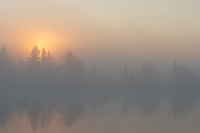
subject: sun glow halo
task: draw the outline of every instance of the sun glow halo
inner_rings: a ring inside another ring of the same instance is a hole
[[[34,46],[37,46],[40,52],[42,52],[43,48],[46,50],[46,54],[49,51],[51,54],[53,58],[53,60],[59,62],[66,51],[72,49],[73,44],[74,40],[78,40],[73,38],[75,37],[70,34],[64,34],[55,31],[47,30],[30,29],[26,29],[28,30],[26,31],[17,38],[16,39],[21,46],[20,49],[22,50],[18,50],[17,51],[18,47],[11,47],[15,49],[13,49],[13,53],[15,52],[16,54],[14,55],[18,55],[17,57],[15,56],[16,60],[20,60],[21,59],[26,62],[29,58],[31,54],[32,49],[33,51]]]
[[[56,46],[55,45],[60,43],[60,40],[55,36],[49,33],[41,32],[37,33],[39,32],[37,32],[33,34],[28,37],[27,40],[26,44],[28,44],[27,47],[28,51],[31,51],[35,45],[36,46],[37,46],[40,51],[42,51],[43,47],[46,51],[48,51],[52,52],[50,53],[55,52],[54,50]]]

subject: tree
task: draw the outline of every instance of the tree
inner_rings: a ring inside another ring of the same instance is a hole
[[[13,65],[13,63],[9,56],[8,57],[7,51],[5,45],[0,51],[0,69],[4,69],[2,70],[4,71],[12,67]]]
[[[29,68],[36,69],[40,68],[40,63],[41,65],[40,60],[40,52],[37,46],[34,46],[34,47],[31,52],[31,57],[30,55],[29,59],[27,63],[27,67]]]
[[[14,70],[14,64],[13,62],[7,53],[6,47],[4,46],[0,51],[0,90],[6,87],[9,87],[10,88],[14,86],[15,72],[14,74],[15,70],[14,72],[15,68]]]
[[[139,74],[138,75],[140,88],[141,86],[144,89],[156,89],[158,86],[159,80],[159,76],[154,66],[150,63],[146,63],[142,68]]]
[[[54,68],[54,64],[51,53],[50,54],[49,50],[47,54],[46,51],[43,47],[41,58],[41,62],[42,68],[43,68],[48,71],[48,70],[52,70]]]
[[[64,57],[64,61],[65,60],[63,65],[62,66],[70,76],[76,76],[74,77],[82,75],[84,72],[84,66],[80,60],[73,55],[71,51],[69,51],[64,55],[63,59]]]
[[[192,71],[187,67],[183,65],[177,65],[176,60],[173,65],[173,66],[169,81],[169,85],[167,86],[171,87],[168,89],[169,93],[168,92],[169,101],[171,105],[174,117],[177,118],[175,117],[179,114],[185,114],[195,107],[196,105],[196,101],[198,100],[199,94],[199,82],[194,72]]]
[[[137,100],[137,104],[139,105],[142,112],[147,115],[152,115],[154,112],[156,108],[159,104],[159,96],[160,98],[158,86],[159,84],[159,76],[154,66],[150,63],[146,63],[142,68],[140,72],[141,73],[138,73],[137,81],[138,83],[138,90],[139,99]]]
[[[47,58],[46,51],[43,47],[42,51],[41,60],[41,64],[43,68],[46,68],[47,66]]]
[[[51,70],[54,68],[54,64],[52,56],[50,52],[48,50],[47,59],[47,68]]]
[[[188,90],[190,90],[190,91],[198,88],[198,83],[197,78],[194,72],[187,67],[188,66],[181,65],[177,65],[176,60],[173,65],[172,71],[170,77],[170,84],[171,88],[179,90],[178,89],[184,90],[184,89]]]

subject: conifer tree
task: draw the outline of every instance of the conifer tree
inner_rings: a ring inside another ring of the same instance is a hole
[[[80,60],[73,55],[71,51],[69,51],[65,54],[64,59],[65,61],[63,65],[62,64],[62,68],[64,68],[68,74],[75,76],[80,75],[84,73],[84,66]]]
[[[52,56],[50,52],[51,51],[48,51],[47,58],[47,68],[49,69],[53,69],[54,68],[54,64]]]
[[[31,52],[31,57],[30,55],[29,59],[27,63],[27,67],[29,68],[31,68],[35,69],[40,68],[40,52],[37,46],[34,46],[34,47]]]
[[[41,64],[44,69],[47,67],[47,58],[46,51],[43,47],[41,58]]]

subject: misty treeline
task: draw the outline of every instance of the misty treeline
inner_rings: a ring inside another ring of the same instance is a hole
[[[86,107],[89,107],[94,114],[100,104],[108,103],[112,100],[119,101],[122,105],[125,115],[127,111],[131,111],[131,108],[139,107],[144,115],[152,115],[163,99],[168,100],[172,110],[174,118],[181,114],[185,114],[195,107],[200,98],[200,89],[199,80],[193,71],[183,65],[178,65],[175,61],[171,69],[170,76],[164,81],[160,79],[160,76],[154,65],[150,63],[145,64],[135,73],[128,69],[126,66],[121,70],[122,76],[121,80],[112,79],[109,75],[99,73],[96,67],[91,68],[91,70],[86,73],[83,63],[69,51],[64,54],[63,59],[63,65],[58,66],[53,62],[52,55],[44,49],[40,50],[35,46],[30,54],[26,63],[21,60],[17,66],[15,65],[4,47],[0,51],[0,125],[3,128],[10,117],[16,112],[18,112],[20,117],[26,114],[34,131],[39,127],[43,128],[49,124],[53,115],[57,112],[61,113],[63,116],[63,121],[68,128],[83,114]]]

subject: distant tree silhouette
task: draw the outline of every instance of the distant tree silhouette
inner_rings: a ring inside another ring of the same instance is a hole
[[[14,80],[15,79],[14,74],[14,63],[11,59],[7,52],[5,45],[0,51],[0,90],[4,88],[7,88],[11,89],[11,87],[15,86],[14,83],[15,83]]]
[[[198,81],[196,76],[194,72],[192,71],[187,67],[183,65],[181,66],[182,65],[177,65],[176,60],[173,65],[173,66],[170,77],[170,82],[171,88],[180,90],[178,89],[182,90],[186,90],[190,89],[190,91],[198,89]]]
[[[123,82],[122,80],[123,84],[123,87],[129,88],[130,90],[130,88],[133,89],[135,88],[135,75],[134,75],[132,70],[131,69],[129,73],[126,65],[124,66],[123,75],[123,80],[122,78]]]
[[[70,76],[74,76],[76,77],[82,75],[84,72],[84,66],[80,60],[73,55],[71,51],[69,51],[64,55],[63,59],[64,57],[64,65],[63,63],[62,68],[64,68],[68,75],[69,74]]]
[[[158,88],[159,80],[159,75],[154,66],[150,63],[146,63],[146,64],[142,66],[141,71],[138,73],[137,78],[138,80],[136,81],[140,84],[138,84],[140,89],[146,89],[152,91],[152,89],[156,89]]]
[[[174,63],[169,78],[166,83],[162,84],[162,87],[166,86],[165,90],[161,89],[159,74],[153,65],[149,63],[144,64],[138,73],[134,73],[125,66],[121,73],[121,80],[113,79],[108,75],[99,73],[95,66],[87,73],[85,73],[83,63],[69,51],[63,56],[64,63],[56,69],[51,53],[43,48],[40,56],[40,52],[36,45],[34,46],[28,59],[26,68],[22,60],[19,61],[19,64],[16,68],[5,47],[0,50],[0,127],[4,127],[12,115],[18,112],[20,117],[24,114],[26,115],[31,124],[33,131],[36,131],[40,125],[42,129],[49,125],[52,117],[56,111],[60,112],[63,116],[63,121],[65,125],[69,127],[83,115],[85,108],[89,105],[92,109],[93,113],[96,111],[97,107],[108,107],[106,106],[98,106],[101,104],[107,103],[112,106],[123,107],[118,104],[123,104],[125,114],[132,105],[138,106],[143,114],[148,115],[152,115],[159,104],[160,100],[165,99],[169,100],[172,111],[175,118],[179,115],[185,114],[195,107],[199,99],[200,89],[198,80],[194,72],[184,65],[178,65],[176,61]]]
[[[14,65],[13,61],[12,61],[7,53],[6,47],[4,46],[0,51],[0,69],[2,69],[4,71],[12,68]]]
[[[129,105],[132,109],[132,107],[134,99],[133,93],[134,95],[133,87],[134,89],[133,82],[134,82],[132,78],[133,74],[131,70],[129,75],[127,67],[125,64],[123,72],[122,86],[121,86],[123,90],[123,102],[124,112],[126,115],[128,108]]]
[[[42,51],[41,60],[41,64],[43,68],[47,68],[47,56],[46,51],[43,47]]]
[[[26,72],[26,81],[28,89],[30,89],[28,93],[29,93],[30,97],[35,97],[40,94],[43,89],[40,88],[45,85],[44,81],[44,77],[45,75],[43,73],[41,65],[40,52],[40,51],[37,46],[34,46],[31,52],[31,54],[28,61],[27,60],[26,69],[27,69]]]
[[[48,50],[47,59],[47,68],[48,70],[52,70],[55,66],[55,64],[54,64],[52,56],[50,52]]]
[[[5,126],[7,121],[12,115],[14,111],[14,106],[15,106],[14,102],[14,98],[15,98],[13,94],[18,91],[13,91],[19,89],[14,87],[16,87],[16,84],[14,70],[14,64],[7,52],[5,45],[0,51],[0,125],[3,129]]]
[[[17,67],[17,76],[18,76],[18,82],[24,82],[24,80],[22,80],[23,78],[25,78],[25,67],[24,67],[24,62],[22,60],[19,61],[19,66]],[[21,79],[22,78],[22,79]],[[21,80],[21,81],[20,81]]]
[[[16,78],[15,82],[17,82],[17,85],[18,89],[16,94],[19,99],[17,100],[21,100],[23,97],[23,93],[26,88],[25,85],[25,83],[27,79],[26,70],[24,64],[25,63],[21,60],[20,59],[19,64],[16,70],[17,70],[16,73],[17,78]],[[20,113],[21,115],[22,113],[22,111],[20,107],[18,108],[20,109],[18,109]]]
[[[147,115],[151,115],[159,104],[160,97],[159,96],[159,77],[158,73],[155,68],[151,63],[146,63],[146,64],[142,66],[141,70],[138,74],[137,81],[138,87],[138,94],[140,95],[138,100],[137,102],[140,107],[142,112]]]
[[[199,93],[199,87],[197,78],[194,72],[192,71],[187,67],[183,65],[177,65],[176,61],[175,61],[172,69],[169,82],[169,86],[170,88],[168,89],[169,95],[169,99],[173,112],[174,117],[177,118],[175,117],[179,114],[185,114],[195,107],[196,103]]]
[[[27,67],[30,68],[36,69],[40,68],[40,63],[41,65],[40,60],[40,52],[37,46],[34,46],[34,47],[31,52],[31,57],[30,55],[29,59],[27,63]]]

